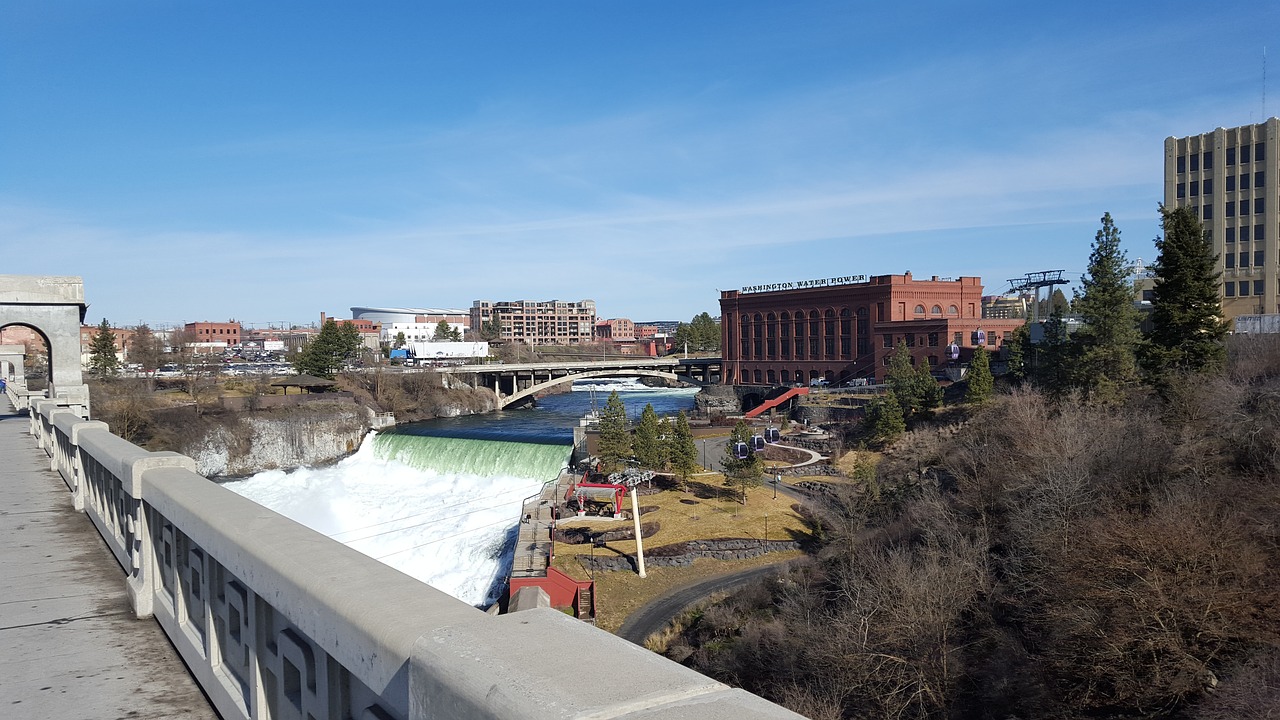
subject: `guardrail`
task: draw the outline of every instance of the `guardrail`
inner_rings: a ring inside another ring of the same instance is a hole
[[[193,460],[175,453],[149,452],[112,434],[104,423],[83,419],[62,400],[39,399],[31,402],[31,430],[73,495],[73,505],[90,517],[124,570],[126,590],[135,614],[157,620],[223,718],[406,720],[519,719],[593,717],[780,719],[799,716],[741,690],[733,689],[552,609],[540,609],[500,616],[489,615],[236,494],[195,473]],[[595,673],[606,668],[613,681],[601,682]]]

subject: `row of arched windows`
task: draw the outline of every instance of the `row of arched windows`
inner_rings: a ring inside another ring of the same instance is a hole
[[[853,312],[848,308],[817,310],[802,310],[747,314],[741,316],[739,322],[739,357],[744,360],[852,360],[855,352],[861,356],[872,352],[870,333],[869,309],[863,305]]]
[[[917,304],[914,309],[914,314],[918,316],[926,315],[938,317],[943,316],[943,308],[939,305],[933,305],[926,314],[926,307],[922,304]],[[957,306],[953,304],[948,306],[946,312],[947,316],[956,317],[960,314]]]

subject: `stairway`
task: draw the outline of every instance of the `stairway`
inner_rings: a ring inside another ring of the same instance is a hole
[[[809,394],[809,387],[790,388],[790,389],[778,396],[765,401],[760,405],[745,413],[744,417],[749,419],[754,418],[766,411],[770,409],[778,406],[797,396]]]

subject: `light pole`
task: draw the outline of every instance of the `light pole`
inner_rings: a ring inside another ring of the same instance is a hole
[[[764,515],[764,524],[765,528],[764,539],[765,544],[767,545],[769,535],[768,526],[768,516],[766,512]]]

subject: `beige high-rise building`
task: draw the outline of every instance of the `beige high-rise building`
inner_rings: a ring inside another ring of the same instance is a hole
[[[1224,317],[1229,321],[1238,315],[1280,312],[1278,270],[1280,263],[1280,183],[1280,120],[1273,117],[1262,123],[1214,131],[1182,138],[1169,137],[1165,141],[1164,204],[1169,208],[1187,206],[1195,208],[1210,235],[1222,274],[1220,292]]]
[[[480,331],[489,323],[497,321],[501,327],[499,341],[518,341],[530,345],[561,345],[587,343],[593,342],[597,319],[595,302],[591,300],[583,300],[578,302],[552,301],[510,301],[496,302],[484,300],[475,300],[470,311],[472,330]]]

